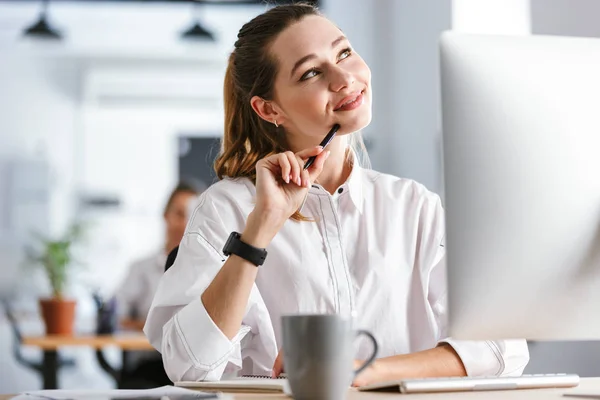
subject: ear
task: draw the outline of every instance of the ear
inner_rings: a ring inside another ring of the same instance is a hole
[[[283,124],[285,118],[283,113],[280,109],[275,103],[271,101],[267,101],[258,96],[253,96],[250,101],[251,106],[258,116],[264,120],[272,124],[276,122],[279,126]]]

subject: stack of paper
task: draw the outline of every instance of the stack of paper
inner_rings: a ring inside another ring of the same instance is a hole
[[[159,388],[142,390],[45,390],[25,392],[10,400],[74,400],[72,399],[95,400],[128,399],[149,399],[172,400],[179,399],[183,400],[218,399],[224,398],[214,393],[207,393],[171,386],[164,386]]]

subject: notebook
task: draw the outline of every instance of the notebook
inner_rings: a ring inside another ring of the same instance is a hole
[[[290,393],[286,377],[283,375],[277,378],[273,378],[266,376],[258,376],[254,375],[218,381],[183,381],[175,382],[175,386],[180,387],[211,392],[219,392],[234,393],[238,392],[251,393]]]

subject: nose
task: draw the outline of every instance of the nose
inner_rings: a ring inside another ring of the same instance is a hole
[[[346,88],[351,87],[355,80],[354,75],[350,72],[339,66],[334,66],[330,73],[330,91],[338,92]]]

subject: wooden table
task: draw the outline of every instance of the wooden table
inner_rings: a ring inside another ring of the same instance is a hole
[[[40,347],[43,351],[42,371],[43,389],[58,389],[58,350],[62,347],[88,347],[96,350],[96,357],[102,369],[108,373],[116,382],[119,388],[122,376],[122,370],[116,370],[107,362],[104,356],[103,349],[107,347],[116,347],[120,348],[122,352],[123,366],[127,365],[127,361],[131,351],[153,351],[154,349],[143,334],[139,333],[124,333],[126,334],[106,335],[85,335],[63,336],[52,335],[44,336],[25,336],[22,340],[22,345]]]
[[[576,397],[566,397],[562,395],[569,393],[574,394],[578,393],[583,394],[600,394],[600,378],[582,378],[581,383],[578,387],[569,389],[545,389],[492,391],[427,394],[399,395],[399,393],[361,392],[351,389],[348,394],[346,400],[526,400],[551,400],[555,399],[568,400],[576,400]],[[228,396],[228,400],[256,400],[260,399],[277,400],[290,400],[290,398],[284,395],[258,394],[232,394]],[[13,395],[0,395],[0,400],[9,400]]]
[[[116,335],[106,335],[62,336],[54,335],[34,337],[30,336],[23,337],[22,345],[35,346],[45,350],[56,350],[61,347],[85,346],[96,349],[100,349],[111,346],[118,347],[125,350],[136,351],[152,350],[154,349],[143,334],[120,334]]]

